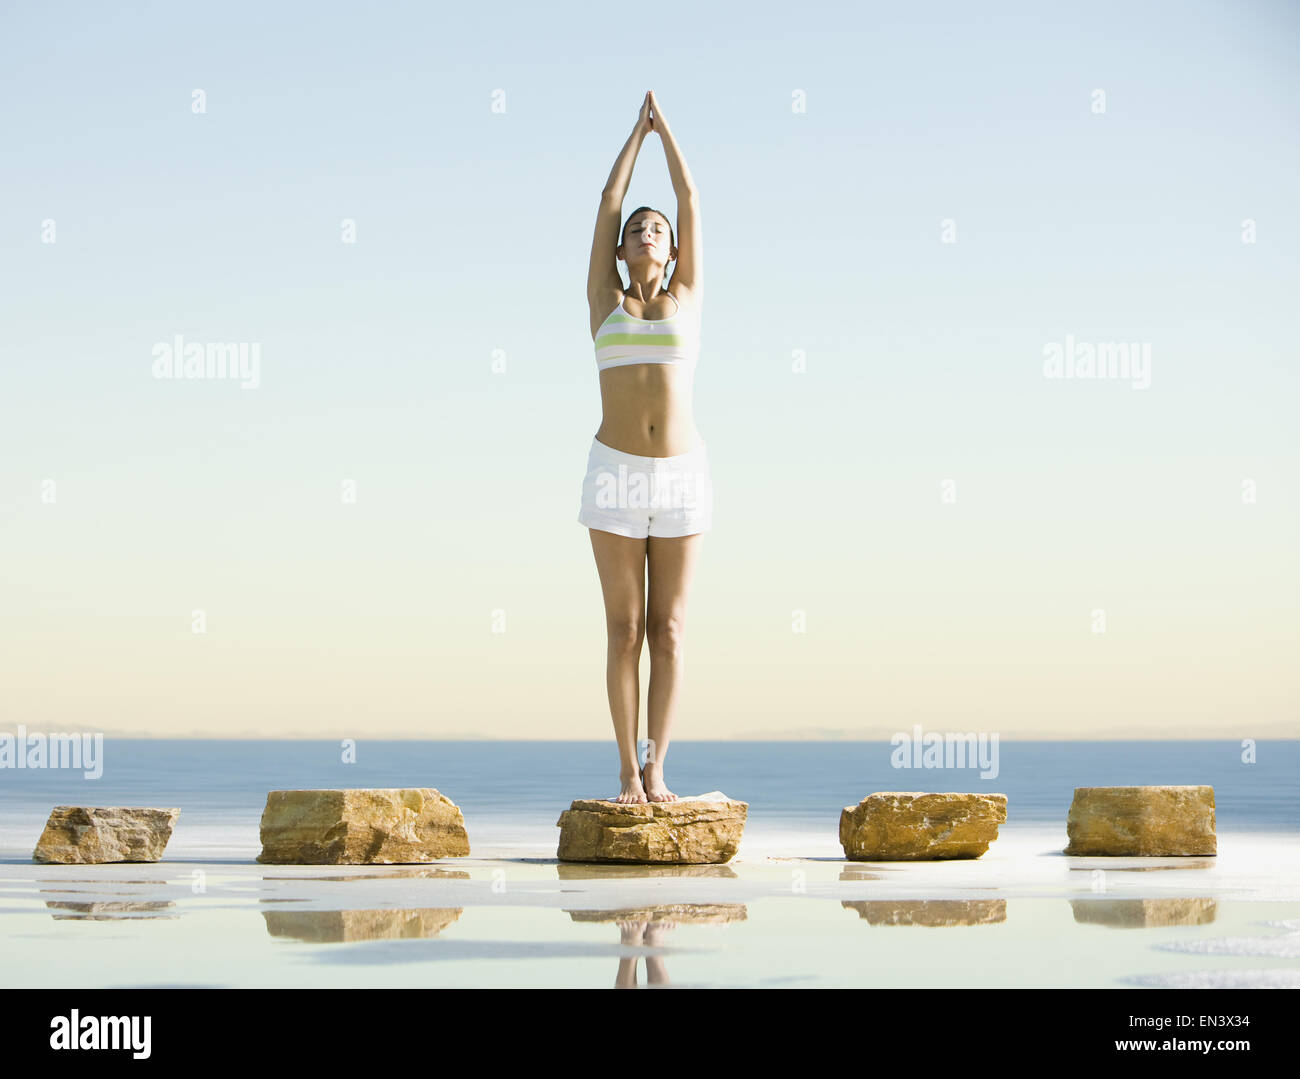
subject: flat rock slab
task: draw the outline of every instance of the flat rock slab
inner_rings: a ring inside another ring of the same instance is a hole
[[[1152,856],[1217,855],[1217,845],[1214,790],[1210,785],[1179,786],[1080,787],[1075,789],[1067,820],[1068,845],[1063,852],[1068,855]]]
[[[433,788],[280,790],[269,792],[259,828],[263,849],[256,861],[266,864],[401,864],[428,862],[447,857],[469,855],[470,849],[462,812],[451,800]]]
[[[710,864],[727,862],[739,847],[747,815],[748,803],[733,800],[718,791],[670,802],[620,803],[604,799],[582,799],[573,801],[569,809],[561,813],[557,825],[561,830],[557,856],[560,861],[656,864]]]
[[[839,835],[846,859],[858,861],[918,860],[977,858],[986,852],[990,843],[997,838],[998,827],[1006,818],[1006,795],[1000,794],[966,793],[877,792],[867,796],[857,805],[843,808],[840,820]]]
[[[160,860],[180,812],[179,808],[57,806],[52,810],[33,853],[34,862],[82,864],[126,862],[155,862]]]

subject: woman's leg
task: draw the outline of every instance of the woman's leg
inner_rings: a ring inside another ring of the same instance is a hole
[[[648,694],[648,737],[651,742],[651,756],[645,768],[645,790],[649,801],[672,801],[678,797],[664,785],[663,766],[669,744],[671,727],[676,711],[684,666],[683,647],[684,620],[689,590],[703,540],[703,533],[668,538],[652,536],[648,538],[649,590],[646,625],[651,661],[651,670]]]
[[[603,593],[607,628],[607,693],[618,746],[621,789],[616,801],[644,803],[646,799],[638,765],[637,748],[639,697],[639,664],[645,633],[645,568],[647,540],[630,538],[596,529],[589,530]]]

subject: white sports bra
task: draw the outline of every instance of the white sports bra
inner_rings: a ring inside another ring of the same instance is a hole
[[[594,340],[597,368],[601,371],[614,367],[645,363],[682,365],[693,369],[699,359],[699,334],[681,314],[680,304],[672,296],[678,312],[666,319],[655,320],[639,319],[628,314],[621,301],[601,325]]]

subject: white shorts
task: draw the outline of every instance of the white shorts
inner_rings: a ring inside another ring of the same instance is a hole
[[[590,528],[633,538],[658,537],[680,537],[710,530],[713,500],[707,445],[702,441],[686,454],[669,457],[644,457],[618,451],[593,438],[588,459],[578,522]]]

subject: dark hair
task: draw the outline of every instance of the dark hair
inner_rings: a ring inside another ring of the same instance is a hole
[[[619,239],[619,244],[622,245],[627,227],[633,217],[644,211],[649,211],[659,215],[668,223],[670,235],[670,247],[675,245],[672,223],[666,214],[652,207],[643,205],[634,210],[624,222]],[[666,271],[662,287],[666,288],[668,281],[667,272]]]

